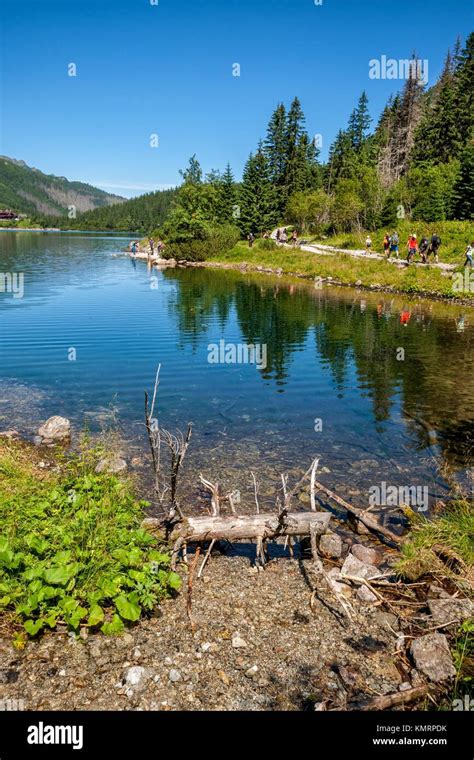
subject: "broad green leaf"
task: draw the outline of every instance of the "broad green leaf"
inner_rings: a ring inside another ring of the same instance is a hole
[[[89,615],[88,620],[88,626],[95,626],[104,620],[104,612],[102,608],[97,603],[91,606]]]
[[[176,573],[174,572],[170,572],[168,576],[168,584],[171,588],[175,590],[179,590],[181,587],[181,580],[180,576]]]
[[[24,627],[26,631],[29,635],[34,636],[43,628],[44,622],[41,618],[37,620],[28,620],[24,623]]]
[[[130,601],[125,595],[120,595],[114,599],[115,604],[118,611],[121,617],[127,620],[134,622],[139,619],[141,612],[140,606],[134,602]]]
[[[107,622],[103,624],[100,630],[107,635],[112,635],[121,633],[124,629],[124,624],[120,617],[115,613],[111,622]]]

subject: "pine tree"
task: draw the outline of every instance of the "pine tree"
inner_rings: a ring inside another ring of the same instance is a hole
[[[474,217],[474,141],[471,141],[463,150],[460,157],[460,169],[458,178],[454,186],[453,193],[453,203],[452,212],[455,219],[471,221]]]
[[[275,186],[282,187],[284,183],[288,146],[287,145],[287,118],[285,106],[281,102],[275,110],[269,122],[267,129],[267,134],[264,143],[264,152],[268,162],[269,172],[270,177]]]
[[[278,223],[278,212],[276,192],[271,181],[268,163],[260,143],[256,155],[251,154],[244,168],[242,184],[240,190],[240,226],[244,234],[253,233],[260,233],[273,228]]]
[[[299,99],[295,97],[288,112],[286,137],[287,153],[284,182],[284,197],[285,201],[294,193],[304,188],[306,169],[306,157],[301,147],[301,140],[306,133],[304,128],[305,120]]]
[[[458,126],[460,143],[465,146],[473,135],[474,125],[474,31],[468,37],[463,49],[456,51],[454,58],[454,65],[455,69],[454,74],[455,86],[454,107]]]
[[[352,149],[351,138],[348,132],[341,129],[337,134],[334,142],[329,149],[328,165],[326,171],[326,188],[329,193],[333,189],[339,178],[351,176],[350,166],[353,152]]]
[[[222,223],[236,223],[235,211],[237,206],[237,190],[233,174],[229,163],[221,177],[219,188],[219,196],[218,207],[219,221]]]
[[[431,103],[426,109],[422,120],[416,131],[412,155],[413,163],[422,163],[426,162],[439,163],[447,162],[458,154],[461,147],[461,143],[458,117],[455,106],[454,69],[452,55],[448,52],[442,74],[434,89],[435,93],[430,97]]]
[[[349,119],[348,132],[351,142],[352,147],[356,152],[360,152],[366,142],[370,125],[372,120],[369,113],[367,93],[363,91],[360,97],[356,108],[353,110]]]

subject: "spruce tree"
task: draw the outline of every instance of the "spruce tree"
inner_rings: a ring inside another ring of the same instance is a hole
[[[356,108],[353,110],[349,119],[348,129],[348,133],[350,137],[352,147],[356,152],[360,152],[366,141],[372,119],[371,119],[368,108],[368,100],[366,92],[363,91],[360,97]]]
[[[218,204],[219,220],[223,223],[235,223],[238,221],[235,216],[235,211],[237,204],[237,190],[233,174],[229,163],[227,165],[225,171],[221,176],[221,180],[219,186],[219,200]]]
[[[264,152],[268,162],[269,174],[271,179],[275,186],[283,187],[284,181],[288,147],[287,144],[287,119],[285,106],[280,102],[273,113],[267,128],[267,134],[264,143]]]
[[[474,141],[471,141],[463,150],[460,157],[460,170],[458,178],[454,186],[453,195],[453,203],[452,212],[455,219],[471,221],[474,217]]]
[[[304,126],[305,120],[299,99],[295,97],[288,112],[287,121],[286,141],[287,145],[287,154],[285,170],[284,189],[285,201],[294,193],[304,188],[306,169],[306,158],[301,148],[301,141],[305,132]]]
[[[251,154],[244,168],[242,184],[240,190],[240,226],[244,234],[253,233],[260,233],[273,228],[278,223],[278,212],[276,192],[270,178],[269,166],[260,143],[256,155]]]

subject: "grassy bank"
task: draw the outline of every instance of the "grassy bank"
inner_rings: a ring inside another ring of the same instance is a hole
[[[239,242],[231,251],[214,256],[211,260],[221,263],[259,265],[276,269],[281,268],[284,274],[295,273],[309,277],[331,278],[346,285],[362,285],[368,287],[377,286],[407,293],[424,293],[451,298],[458,297],[472,297],[471,293],[457,293],[453,291],[451,277],[443,275],[440,270],[434,267],[409,267],[401,269],[384,261],[357,258],[342,254],[331,256],[319,255],[298,250],[279,248],[270,241],[258,240],[251,250],[245,242]]]
[[[444,262],[462,266],[464,259],[463,255],[467,245],[474,237],[474,224],[467,221],[416,222],[405,220],[399,220],[396,225],[384,227],[370,233],[373,244],[372,248],[374,252],[383,253],[383,240],[385,233],[391,234],[396,228],[400,239],[400,255],[406,259],[406,243],[410,234],[415,233],[419,241],[424,235],[429,240],[432,234],[436,232],[442,240],[442,245],[440,251],[440,260]],[[324,244],[347,249],[365,249],[366,231],[361,231],[330,236],[328,237],[304,236],[309,242],[320,242]]]
[[[162,598],[179,586],[180,578],[169,570],[169,555],[153,548],[156,540],[140,527],[146,504],[135,499],[132,482],[106,473],[97,474],[95,470],[99,452],[86,451],[61,462],[43,462],[44,454],[24,443],[0,440],[0,627],[16,631],[18,644],[28,635],[32,636],[63,623],[74,632],[85,626],[108,634],[120,632],[128,624],[151,612]]]

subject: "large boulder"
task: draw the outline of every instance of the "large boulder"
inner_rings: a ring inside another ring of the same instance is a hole
[[[417,669],[420,671],[433,682],[440,682],[445,681],[455,676],[456,672],[446,636],[437,632],[424,635],[414,640],[412,643],[410,651]]]
[[[51,416],[38,430],[38,435],[43,443],[47,444],[66,441],[70,439],[71,433],[71,424],[68,419],[60,416]]]

